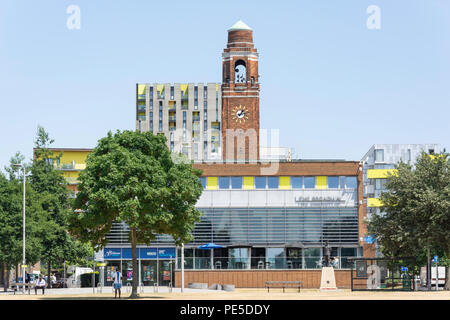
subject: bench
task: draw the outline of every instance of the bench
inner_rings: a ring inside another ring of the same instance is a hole
[[[268,291],[269,293],[269,288],[272,287],[272,288],[277,287],[282,287],[284,293],[286,287],[293,288],[291,287],[298,288],[298,292],[300,292],[302,281],[266,281],[265,284]]]
[[[33,283],[19,283],[13,282],[12,284],[11,282],[11,287],[13,290],[14,294],[15,294],[19,287],[26,287],[24,288],[29,291],[28,292],[29,295],[32,287],[33,289],[34,285]]]

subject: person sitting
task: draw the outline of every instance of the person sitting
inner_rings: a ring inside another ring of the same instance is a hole
[[[44,295],[45,290],[46,282],[42,277],[42,275],[40,275],[38,280],[36,281],[35,288],[35,293],[37,296],[37,291],[38,289],[42,289],[42,294]]]

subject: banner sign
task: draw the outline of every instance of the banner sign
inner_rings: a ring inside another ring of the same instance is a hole
[[[166,259],[175,258],[175,248],[158,248],[158,258],[161,259]]]
[[[107,260],[112,260],[112,259],[116,260],[117,259],[121,259],[121,248],[104,248],[104,259]]]
[[[157,257],[157,249],[155,248],[140,248],[140,255],[139,255],[141,259],[156,259]]]
[[[137,258],[140,259],[175,259],[175,248],[137,248]],[[127,260],[132,260],[132,248],[105,248],[103,252],[103,256],[104,260],[118,260],[122,259]]]

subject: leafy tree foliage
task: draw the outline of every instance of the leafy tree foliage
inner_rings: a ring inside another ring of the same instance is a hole
[[[48,268],[48,275],[50,276],[52,263],[61,263],[68,260],[86,256],[89,252],[88,248],[80,245],[68,231],[68,218],[71,211],[71,202],[69,198],[69,191],[63,175],[60,170],[56,170],[52,163],[51,159],[59,159],[63,154],[54,155],[49,146],[54,142],[49,136],[43,127],[39,126],[35,143],[35,152],[31,169],[31,174],[30,178],[32,189],[40,195],[40,205],[43,211],[46,212],[46,221],[42,225],[45,231],[41,239],[42,245],[44,249],[41,254],[41,260],[47,264]],[[87,250],[80,250],[83,248]]]
[[[175,163],[166,145],[166,138],[162,135],[154,135],[149,132],[118,131],[113,135],[110,131],[107,136],[99,141],[97,146],[88,157],[86,169],[80,173],[76,206],[81,212],[73,215],[71,230],[82,240],[89,241],[96,247],[104,247],[107,242],[106,235],[110,232],[113,222],[124,222],[130,229],[129,238],[132,248],[133,272],[137,274],[136,244],[149,244],[159,234],[171,235],[177,244],[185,243],[191,240],[194,223],[200,219],[201,212],[195,208],[195,204],[200,196],[203,188],[199,180],[202,171],[193,169],[190,163]],[[137,277],[133,277],[131,297],[137,297]]]
[[[424,153],[418,158],[414,169],[410,164],[400,162],[397,168],[399,172],[390,176],[386,184],[387,192],[382,193],[381,198],[382,203],[381,214],[374,215],[369,223],[369,232],[375,236],[382,249],[383,254],[396,256],[405,255],[413,255],[419,257],[419,263],[424,263],[424,252],[428,246],[435,252],[441,252],[445,264],[449,267],[450,261],[450,171],[449,154],[444,151],[442,154],[431,155]],[[450,290],[450,268],[447,267],[447,279],[446,288]]]

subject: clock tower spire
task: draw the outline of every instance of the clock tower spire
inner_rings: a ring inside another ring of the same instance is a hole
[[[259,159],[259,94],[260,90],[258,68],[258,53],[253,43],[253,30],[240,20],[228,30],[228,39],[227,46],[224,50],[222,56],[223,71],[222,90],[222,159],[225,160],[255,161]]]

